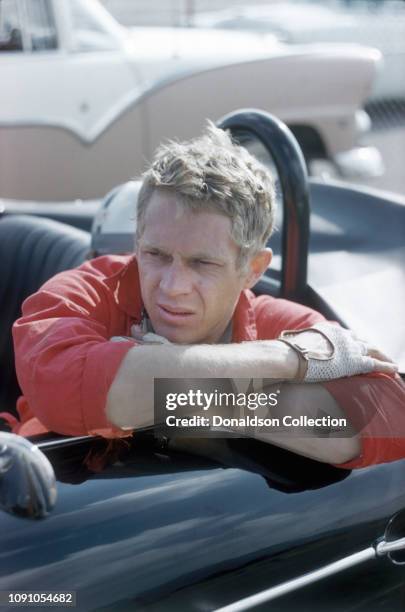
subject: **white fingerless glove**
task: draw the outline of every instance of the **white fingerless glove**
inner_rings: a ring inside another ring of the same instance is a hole
[[[316,323],[313,327],[300,330],[285,330],[278,339],[286,343],[298,353],[300,358],[300,366],[296,380],[308,382],[320,382],[374,371],[374,363],[372,358],[367,355],[367,348],[366,344],[355,338],[351,331],[329,322]]]

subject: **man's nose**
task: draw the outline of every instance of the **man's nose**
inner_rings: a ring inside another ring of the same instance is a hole
[[[167,266],[165,268],[162,274],[160,285],[161,290],[167,295],[173,296],[191,293],[192,287],[192,281],[190,271],[183,263],[173,261]]]

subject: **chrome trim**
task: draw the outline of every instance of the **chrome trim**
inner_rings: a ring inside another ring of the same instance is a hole
[[[101,135],[133,106],[140,102],[144,91],[131,92],[123,96],[103,114],[101,118],[95,121],[93,127],[86,129],[82,128],[77,120],[60,119],[56,120],[40,119],[26,119],[16,120],[6,119],[0,120],[0,128],[39,128],[43,127],[48,128],[62,129],[74,134],[82,143],[86,145],[94,143]]]
[[[372,547],[369,548],[329,564],[321,568],[280,584],[228,605],[214,610],[213,612],[240,612],[251,609],[253,607],[275,599],[281,596],[318,581],[322,579],[369,560],[375,559],[376,555],[376,550]]]
[[[400,550],[405,550],[405,537],[392,541],[393,542],[388,542],[384,540],[378,543],[375,548],[377,556],[383,556],[391,552],[394,552]]]
[[[350,150],[341,152],[334,155],[333,160],[338,170],[343,177],[352,179],[361,178],[370,178],[382,176],[385,171],[385,165],[380,151],[375,146],[360,146]]]
[[[73,444],[95,439],[95,436],[85,435],[86,436],[70,437],[66,437],[53,440],[34,443],[40,450],[45,450],[49,449],[62,447],[69,446]]]

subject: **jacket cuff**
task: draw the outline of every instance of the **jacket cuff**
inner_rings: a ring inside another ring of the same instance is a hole
[[[88,353],[82,378],[81,401],[83,421],[87,430],[90,435],[99,435],[106,438],[127,437],[132,435],[132,431],[120,429],[108,421],[105,411],[108,392],[120,366],[128,351],[136,345],[135,341],[113,342],[108,341],[95,345]]]

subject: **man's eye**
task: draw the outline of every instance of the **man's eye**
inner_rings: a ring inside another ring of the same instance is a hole
[[[194,260],[194,263],[197,265],[206,265],[204,266],[210,265],[214,265],[213,262],[208,261],[204,260],[201,260],[197,259],[199,260]]]

